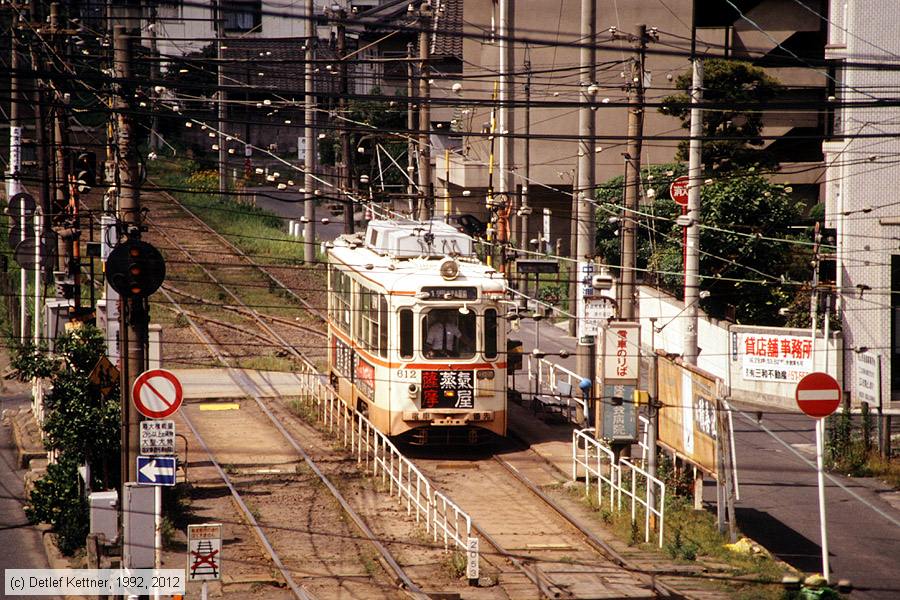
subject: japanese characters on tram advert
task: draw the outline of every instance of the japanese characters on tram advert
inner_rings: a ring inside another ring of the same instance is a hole
[[[379,430],[392,437],[419,444],[481,443],[506,434],[507,417],[505,309],[506,284],[502,275],[476,259],[471,238],[442,222],[384,221],[371,221],[363,234],[341,235],[328,250],[328,317],[329,375],[343,402],[364,414]]]

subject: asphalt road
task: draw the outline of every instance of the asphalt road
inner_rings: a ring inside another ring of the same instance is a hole
[[[39,533],[36,529],[28,524],[22,507],[25,502],[22,481],[23,471],[17,468],[17,462],[12,440],[10,427],[4,423],[0,428],[0,549],[0,568],[4,571],[11,568],[26,569],[44,569],[49,568]],[[28,398],[20,394],[12,394],[4,390],[0,395],[0,410],[28,405]],[[9,598],[34,598],[34,596],[6,596],[0,593],[0,597]],[[51,596],[41,596],[46,599]]]
[[[766,412],[758,423],[756,410],[738,406],[739,411],[733,414],[741,500],[736,505],[736,515],[740,529],[786,562],[806,572],[822,572],[815,453],[814,420],[801,414],[775,414]],[[832,580],[849,579],[857,588],[850,597],[883,600],[900,598],[900,494],[872,479],[834,476],[834,480],[826,479],[825,491],[827,532]],[[715,488],[711,485],[706,497],[715,500]]]

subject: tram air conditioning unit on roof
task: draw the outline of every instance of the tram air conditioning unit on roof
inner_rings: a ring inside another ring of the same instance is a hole
[[[474,250],[471,238],[442,221],[421,222],[413,221],[394,221],[374,220],[369,222],[365,236],[365,242],[368,247],[378,254],[395,258],[413,258],[425,256],[474,256]]]

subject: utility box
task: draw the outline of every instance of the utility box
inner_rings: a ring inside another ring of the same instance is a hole
[[[48,344],[49,351],[54,353],[56,338],[65,331],[65,326],[69,321],[69,308],[74,306],[74,301],[69,299],[48,299],[45,304],[45,315],[44,319],[45,329],[44,334]]]
[[[118,536],[118,493],[115,489],[106,491],[93,492],[88,495],[90,518],[90,533],[103,534],[110,543],[116,543]]]
[[[148,486],[141,486],[136,483],[128,482],[125,486],[125,497],[123,505],[123,533],[124,537],[123,552],[123,568],[134,569],[155,568],[155,516],[154,487]]]

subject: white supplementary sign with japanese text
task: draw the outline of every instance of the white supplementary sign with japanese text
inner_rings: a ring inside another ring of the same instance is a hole
[[[610,323],[605,332],[602,357],[604,383],[610,383],[616,381],[636,381],[639,377],[639,370],[640,358],[639,354],[640,340],[640,325],[635,322],[615,321]]]
[[[216,580],[221,578],[221,562],[222,534],[223,528],[221,524],[188,525],[188,581]]]
[[[859,401],[877,407],[881,405],[881,357],[869,351],[865,351],[857,355],[856,360],[856,396]]]
[[[812,340],[808,337],[759,333],[735,333],[735,353],[741,356],[742,376],[744,380],[787,382],[797,382],[812,371]]]
[[[591,336],[599,336],[603,326],[607,321],[615,315],[613,300],[602,296],[595,296],[583,299],[584,313],[583,318],[578,320],[579,328],[578,337]]]
[[[175,423],[171,420],[153,420],[140,422],[140,453],[144,455],[157,456],[170,456],[176,454],[175,441]]]

